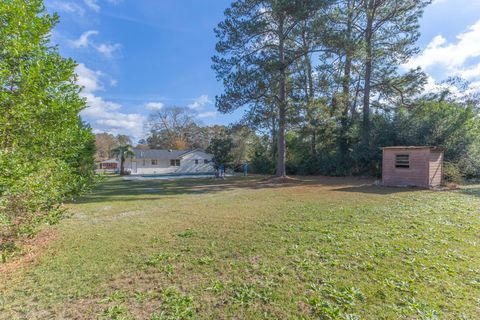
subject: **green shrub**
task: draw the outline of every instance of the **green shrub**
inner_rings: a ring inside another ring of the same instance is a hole
[[[31,161],[28,154],[17,152],[6,153],[0,151],[0,252],[3,252],[3,259],[8,256],[11,251],[17,249],[13,242],[20,237],[33,237],[41,224],[53,224],[59,221],[64,212],[60,205],[65,201],[85,189],[85,179],[77,174],[65,161],[59,159],[45,158]]]
[[[447,182],[459,184],[463,182],[463,178],[459,167],[456,163],[445,162],[444,165],[444,180]]]
[[[1,54],[0,63],[0,98],[2,109],[0,116],[0,253],[4,261],[16,247],[15,240],[21,237],[32,237],[42,223],[55,223],[62,216],[61,203],[83,192],[94,182],[94,156],[95,151],[94,138],[90,129],[81,119],[79,114],[86,106],[86,102],[79,94],[80,88],[76,83],[75,62],[60,55],[57,47],[50,42],[52,30],[58,21],[58,16],[47,12],[42,0],[13,0],[0,2],[0,20],[2,24],[0,31]]]

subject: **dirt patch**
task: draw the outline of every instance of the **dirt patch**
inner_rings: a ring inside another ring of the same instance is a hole
[[[44,251],[52,241],[58,238],[58,234],[51,229],[45,230],[39,233],[36,237],[22,241],[18,244],[21,249],[20,253],[12,260],[2,264],[0,264],[0,274],[5,275],[9,274],[13,271],[17,271],[35,262],[38,258]]]

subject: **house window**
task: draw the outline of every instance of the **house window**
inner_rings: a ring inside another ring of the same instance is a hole
[[[208,164],[209,162],[209,160],[208,159],[204,159],[204,164]]]
[[[152,165],[158,165],[158,160],[156,159],[152,159],[151,162]]]
[[[144,168],[145,166],[146,162],[145,164],[145,159],[143,159],[143,164]]]
[[[170,166],[180,166],[180,160],[178,159],[171,159],[170,162]]]
[[[195,159],[195,164],[198,165],[199,164],[199,160],[197,159]]]
[[[409,154],[399,154],[395,155],[395,168],[401,168],[406,169],[410,168],[410,159]]]

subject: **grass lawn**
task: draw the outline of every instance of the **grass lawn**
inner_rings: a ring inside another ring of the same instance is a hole
[[[198,180],[162,181],[123,181],[118,178],[109,178],[90,195],[70,206],[71,217],[43,231],[51,239],[37,249],[35,259],[4,270],[0,276],[0,318],[50,319],[54,318],[111,319],[480,319],[480,186],[471,186],[455,191],[442,192],[374,187],[366,180],[334,178],[319,178],[281,185],[273,185],[252,177],[222,181]]]

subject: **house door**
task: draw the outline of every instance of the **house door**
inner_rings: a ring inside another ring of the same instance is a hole
[[[137,173],[137,162],[132,162],[132,173]]]

